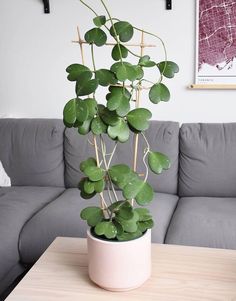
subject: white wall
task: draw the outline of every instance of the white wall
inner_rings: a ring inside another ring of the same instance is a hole
[[[74,97],[74,86],[66,80],[65,68],[72,63],[80,61],[79,49],[77,45],[71,43],[71,40],[76,38],[76,25],[80,24],[82,33],[92,25],[91,20],[93,16],[89,11],[80,4],[79,0],[50,0],[51,14],[47,15],[43,13],[42,0],[0,0],[0,73],[0,113],[21,117],[57,117],[61,118],[63,107],[66,101]],[[155,106],[144,97],[148,107],[152,110],[154,119],[165,120],[174,120],[182,122],[229,122],[236,121],[235,111],[236,103],[236,91],[204,91],[188,90],[187,86],[194,81],[195,5],[195,0],[173,0],[173,11],[165,11],[165,0],[148,0],[144,1],[136,0],[106,0],[114,16],[129,21],[134,24],[157,33],[165,40],[168,51],[169,59],[176,61],[180,67],[180,72],[176,78],[170,81],[169,86],[172,93],[172,97],[170,103],[162,103]],[[107,55],[98,50],[99,62],[107,61]],[[94,5],[99,7],[99,0],[89,0]],[[155,50],[161,53],[160,46]]]

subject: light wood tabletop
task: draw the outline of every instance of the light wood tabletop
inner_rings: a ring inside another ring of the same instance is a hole
[[[152,245],[152,277],[141,287],[132,291],[126,292],[110,292],[102,289],[91,283],[88,277],[87,264],[87,248],[85,239],[73,238],[60,238],[55,240],[6,300],[9,301],[79,301],[110,301],[125,300],[146,301],[153,300],[157,301],[162,300],[168,301],[171,300],[180,301],[203,300],[236,301],[236,251],[230,250],[155,244]]]

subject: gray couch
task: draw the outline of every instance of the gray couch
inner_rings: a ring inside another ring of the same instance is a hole
[[[79,162],[90,156],[94,156],[93,149],[85,137],[79,136],[75,129],[65,129],[61,120],[51,119],[1,119],[0,124],[0,159],[12,181],[12,187],[0,188],[0,294],[4,292],[12,283],[34,263],[53,240],[58,236],[72,236],[85,237],[87,225],[79,218],[81,209],[90,204],[96,204],[96,197],[90,200],[81,199],[77,186],[78,182],[82,175],[79,170]],[[155,191],[155,198],[150,206],[154,215],[155,227],[152,231],[152,242],[209,247],[236,249],[236,124],[183,124],[179,130],[179,123],[173,122],[161,122],[153,121],[150,128],[147,132],[147,136],[153,149],[166,153],[171,158],[172,168],[159,176],[150,173],[149,180]],[[118,144],[118,155],[114,158],[114,162],[127,163],[132,161],[131,153],[133,137],[128,144]],[[142,161],[139,157],[138,171],[143,172]]]

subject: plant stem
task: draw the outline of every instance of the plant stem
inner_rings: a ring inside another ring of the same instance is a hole
[[[82,0],[79,1],[84,5],[90,10],[97,16],[98,16],[98,15],[95,10],[94,11],[92,7],[91,7],[86,3]]]
[[[120,43],[115,27],[113,22],[113,18],[112,18],[110,13],[106,5],[103,0],[100,0],[106,11],[110,19],[109,19],[110,21],[115,34],[115,39],[117,43],[120,56],[121,63],[123,64],[122,55],[120,44]]]
[[[96,72],[95,60],[94,53],[94,46],[95,45],[91,44],[91,53],[93,68],[94,72]]]
[[[147,147],[144,154],[143,158],[143,162],[145,166],[146,170],[146,172],[144,182],[146,182],[148,177],[149,170],[147,165],[146,162],[146,157],[150,151],[150,145],[144,133],[142,132],[141,134],[147,146]]]
[[[118,200],[118,198],[113,184],[111,178],[109,174],[109,165],[107,164],[106,157],[105,148],[106,146],[103,138],[101,134],[100,136],[101,149],[102,149],[104,163],[105,167],[108,177],[108,181],[110,185],[114,196],[116,200],[117,202]],[[113,148],[113,153],[112,151],[111,156],[113,156],[115,152]],[[111,161],[110,159],[109,162]]]

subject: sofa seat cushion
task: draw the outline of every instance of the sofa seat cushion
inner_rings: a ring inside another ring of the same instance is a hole
[[[202,197],[186,197],[180,199],[176,210],[171,221],[165,242],[169,244],[174,244],[205,247],[232,249],[236,249],[236,198],[224,198]]]
[[[43,208],[47,204],[57,197],[63,192],[64,188],[40,187],[7,187],[0,189],[0,268],[0,295],[3,289],[2,285],[3,281],[1,279],[5,278],[9,271],[14,269],[14,267],[18,265],[20,259],[18,245],[20,232],[25,223],[39,210]]]
[[[82,209],[88,206],[98,205],[98,195],[89,200],[81,199],[79,189],[71,188],[65,191],[62,195],[42,209],[29,220],[22,230],[20,238],[20,253],[22,261],[27,264],[32,264],[39,258],[44,251],[57,236],[80,237],[86,237],[87,223],[80,218],[80,213]],[[152,232],[153,237],[153,241],[162,243],[164,239],[169,223],[178,200],[178,196],[156,193],[151,206],[156,225]]]

